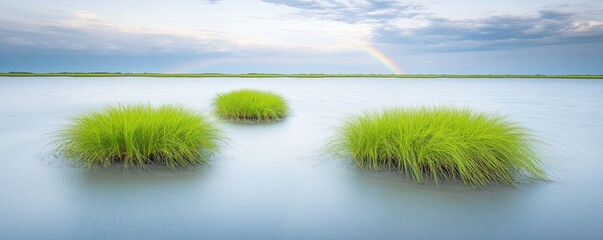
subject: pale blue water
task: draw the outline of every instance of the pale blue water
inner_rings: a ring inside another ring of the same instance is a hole
[[[597,239],[603,236],[603,86],[602,80],[519,79],[245,79],[225,78],[199,79],[177,78],[0,78],[0,239]],[[361,172],[343,162],[329,158],[320,150],[337,125],[346,115],[389,106],[438,105],[470,106],[480,111],[502,113],[550,142],[550,156],[546,161],[552,182],[523,184],[515,188],[501,186],[485,190],[476,190],[458,183],[445,184],[438,187],[416,184],[396,174]],[[168,171],[156,169],[149,172],[127,173],[119,171],[85,171],[50,159],[48,153],[49,135],[69,122],[69,117],[116,103],[182,104],[195,110],[211,114],[211,102],[215,94],[241,88],[265,89],[280,93],[288,99],[293,113],[286,120],[269,124],[253,125],[219,122],[231,140],[213,160],[211,166],[189,171]]]

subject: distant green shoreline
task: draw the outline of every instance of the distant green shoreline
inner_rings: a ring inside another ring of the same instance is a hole
[[[234,78],[545,78],[568,79],[603,79],[603,75],[509,75],[495,74],[491,75],[473,74],[276,74],[258,73],[236,74],[208,73],[129,73],[81,73],[77,72],[59,73],[37,73],[15,72],[0,73],[0,77],[167,77],[172,78],[176,77],[193,78],[223,77]]]

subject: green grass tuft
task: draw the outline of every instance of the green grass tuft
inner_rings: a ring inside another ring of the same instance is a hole
[[[160,164],[172,168],[188,167],[206,163],[210,155],[217,152],[220,143],[224,141],[222,133],[210,122],[201,115],[179,107],[167,105],[155,108],[148,105],[121,105],[114,107],[107,107],[102,111],[85,114],[75,117],[71,125],[57,133],[55,141],[56,151],[61,157],[72,160],[76,164],[88,168],[99,166],[106,168],[116,163],[122,163],[125,169],[132,168],[143,168],[148,164]]]
[[[440,107],[432,108],[396,108],[351,117],[345,122],[328,146],[338,156],[344,155],[352,158],[359,168],[373,170],[396,170],[420,183],[429,177],[437,185],[440,179],[450,180],[459,179],[470,186],[483,187],[496,183],[514,185],[514,176],[523,174],[545,180],[545,174],[541,167],[542,163],[533,148],[536,141],[526,130],[498,115],[478,113],[466,108],[459,109]]]
[[[242,89],[224,94],[218,94],[215,100],[215,113],[222,118],[236,120],[271,120],[283,118],[287,115],[288,109],[286,101],[280,96],[271,92],[246,89]]]

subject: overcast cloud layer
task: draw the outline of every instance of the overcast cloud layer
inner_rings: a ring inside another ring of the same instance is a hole
[[[538,74],[603,74],[603,2],[594,0],[559,1],[549,0],[520,1],[512,0],[491,3],[475,0],[444,1],[347,0],[298,0],[294,1],[274,0],[227,0],[119,1],[115,0],[43,1],[32,0],[14,1],[0,0],[0,71],[31,71],[36,72],[59,71],[184,72],[224,72],[229,73],[252,72],[307,73],[391,73],[389,69],[371,56],[365,49],[372,47],[384,53],[406,73],[491,73]]]

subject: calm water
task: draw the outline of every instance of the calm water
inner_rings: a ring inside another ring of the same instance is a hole
[[[603,80],[509,79],[273,79],[101,78],[0,78],[0,238],[7,239],[401,239],[593,239],[603,237]],[[438,187],[416,184],[396,174],[360,172],[343,161],[330,159],[321,149],[337,124],[347,115],[388,106],[441,105],[470,106],[480,111],[502,113],[549,141],[550,151],[546,161],[552,182],[523,184],[515,188],[500,186],[485,190],[475,190],[458,183],[449,183]],[[214,94],[241,88],[272,90],[286,97],[293,112],[286,120],[270,124],[248,125],[220,121],[219,125],[229,135],[230,141],[208,167],[185,171],[152,170],[148,172],[126,173],[119,171],[84,171],[48,157],[49,134],[69,123],[69,117],[116,103],[183,104],[191,109],[210,114]]]

